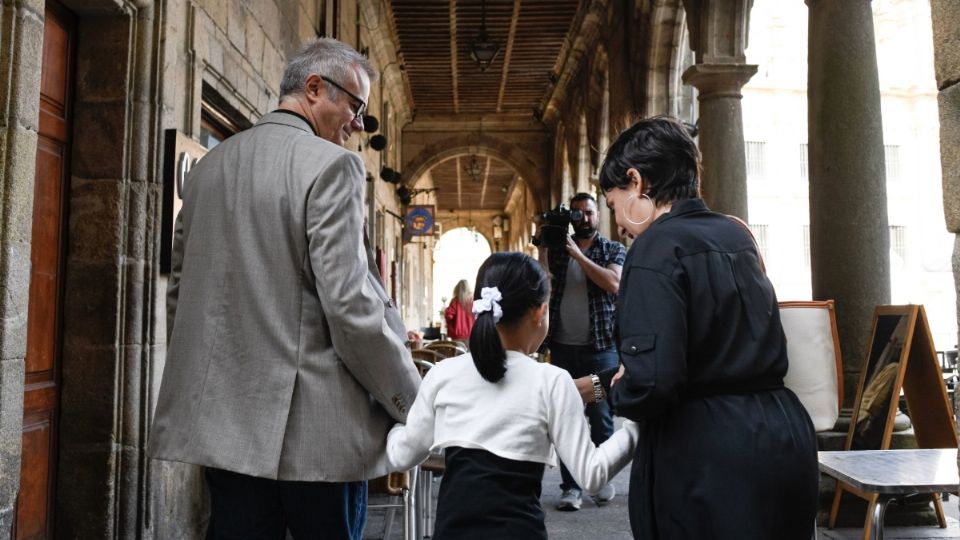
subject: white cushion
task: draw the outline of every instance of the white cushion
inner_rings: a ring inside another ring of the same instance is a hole
[[[837,363],[838,353],[835,349],[834,326],[831,318],[834,311],[824,302],[790,302],[781,304],[780,309],[781,320],[786,337],[789,365],[784,383],[797,395],[809,414],[817,431],[829,430],[834,426],[839,416]]]

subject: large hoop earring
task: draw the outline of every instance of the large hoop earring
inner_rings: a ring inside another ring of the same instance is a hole
[[[629,216],[626,208],[624,208],[624,218],[630,223],[637,226],[645,224],[652,216],[654,212],[653,211],[644,219],[638,222],[632,220]],[[640,198],[633,194],[627,199],[629,201],[635,199],[639,200]],[[644,193],[640,196],[647,199],[653,205],[652,201],[647,194]]]

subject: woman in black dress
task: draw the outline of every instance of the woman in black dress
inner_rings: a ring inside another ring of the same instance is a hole
[[[634,238],[621,277],[617,318],[621,366],[611,391],[611,403],[617,414],[640,422],[639,441],[632,468],[629,501],[631,525],[635,538],[807,539],[812,536],[817,503],[818,481],[815,434],[807,413],[793,392],[782,385],[788,359],[774,288],[763,272],[755,243],[744,227],[728,216],[710,211],[699,197],[699,152],[683,126],[671,118],[645,119],[624,132],[610,148],[600,173],[600,185],[623,233]]]

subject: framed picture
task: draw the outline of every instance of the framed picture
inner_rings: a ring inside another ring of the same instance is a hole
[[[171,255],[176,217],[182,206],[182,195],[187,176],[195,163],[207,153],[207,148],[175,129],[166,129],[164,136],[164,159],[161,228],[160,270],[161,274],[169,274],[171,270]]]

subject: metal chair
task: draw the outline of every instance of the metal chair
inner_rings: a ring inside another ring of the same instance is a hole
[[[421,484],[419,490],[421,503],[423,511],[421,515],[421,528],[419,529],[423,537],[432,537],[434,528],[434,524],[436,517],[433,512],[432,499],[432,486],[435,475],[442,475],[445,471],[445,459],[443,449],[438,452],[431,453],[427,458],[420,466],[421,473],[420,478]]]
[[[368,504],[368,510],[376,510],[383,509],[387,512],[385,517],[383,539],[389,538],[392,531],[395,510],[400,507],[403,511],[404,527],[403,540],[422,540],[419,523],[423,514],[422,508],[418,505],[417,488],[419,480],[419,466],[403,473],[391,473],[385,476],[376,478],[368,482],[368,494],[383,494],[390,497],[389,502],[381,504]]]

